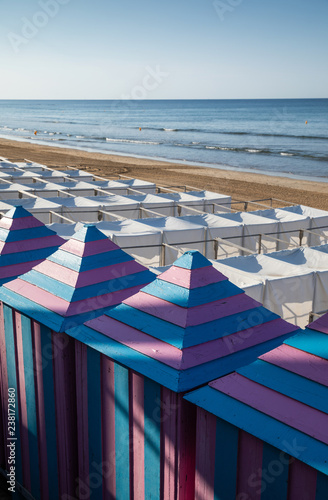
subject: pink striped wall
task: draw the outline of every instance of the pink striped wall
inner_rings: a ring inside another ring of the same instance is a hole
[[[263,448],[263,442],[255,437],[243,431],[240,431],[239,436],[238,464],[237,477],[237,498],[238,495],[250,498],[253,500],[260,500],[261,496],[261,488],[257,483],[261,476]],[[254,482],[252,479],[254,476]]]
[[[144,377],[136,373],[132,372],[130,375],[130,428],[130,433],[132,441],[130,460],[131,466],[131,489],[132,497],[136,499],[140,498],[143,499],[145,494],[144,475],[144,423]]]
[[[78,469],[76,457],[77,443],[76,425],[77,421],[76,408],[75,377],[74,343],[64,334],[53,332],[53,355],[54,384],[56,411],[56,425],[57,437],[58,459],[59,481],[59,492],[61,496],[65,494],[74,496],[76,488],[76,479],[78,476]],[[56,341],[54,341],[54,336],[56,336]]]
[[[78,418],[77,419],[77,449],[79,458],[78,465],[78,476],[84,484],[84,495],[90,494],[88,482],[89,472],[89,457],[88,434],[88,397],[87,374],[87,347],[83,344],[79,342],[75,342],[75,355],[76,377],[76,401]]]
[[[304,463],[297,460],[293,460],[289,467],[288,496],[288,500],[316,500],[316,491],[317,471],[310,467]],[[328,491],[327,496],[328,498]]]
[[[23,350],[22,339],[21,316],[17,311],[13,311],[14,327],[14,334],[16,341],[16,356],[17,362],[16,366],[17,376],[17,388],[18,394],[17,394],[19,413],[21,445],[23,473],[23,486],[29,491],[31,490],[30,471],[29,443],[28,434],[28,427],[27,412],[26,399],[25,380],[24,367]]]
[[[214,486],[215,464],[216,436],[217,417],[198,407],[197,412],[197,426],[196,431],[198,438],[196,442],[197,449],[196,460],[195,489],[195,500],[201,500],[205,499],[212,500],[214,499]]]
[[[115,363],[106,356],[102,356],[101,376],[102,380],[102,410],[103,454],[103,460],[108,470],[108,474],[104,475],[103,482],[103,500],[116,500],[115,467],[115,395],[114,372],[114,367]]]
[[[49,496],[48,473],[48,462],[47,451],[46,430],[45,413],[44,400],[43,369],[42,360],[41,339],[40,324],[32,320],[32,336],[34,356],[35,382],[36,404],[39,452],[40,472],[40,487],[42,500],[48,500]]]
[[[3,305],[0,301],[0,372],[1,378],[0,382],[1,390],[0,389],[1,404],[2,426],[1,433],[3,437],[3,443],[5,443],[7,435],[7,428],[8,424],[7,415],[8,393],[7,361],[6,356],[5,333],[4,328],[3,309]],[[7,447],[3,446],[3,460],[7,465]]]

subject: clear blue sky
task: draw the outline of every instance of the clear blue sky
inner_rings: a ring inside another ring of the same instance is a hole
[[[279,98],[328,97],[328,0],[175,0],[1,0],[0,8],[0,98],[53,99],[113,99],[142,97],[152,99],[191,98]]]

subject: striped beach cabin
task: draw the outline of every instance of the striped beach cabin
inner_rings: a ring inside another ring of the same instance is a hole
[[[198,251],[188,251],[174,265],[137,293],[100,316],[66,332],[75,343],[76,409],[78,417],[76,437],[79,485],[76,485],[75,496],[81,486],[86,497],[127,500],[132,499],[193,499],[195,494],[196,422],[197,407],[183,398],[184,392],[200,386],[220,375],[224,375],[243,365],[255,360],[257,356],[279,345],[298,330],[261,306],[223,276]]]
[[[212,381],[208,385],[186,395],[185,399],[197,406],[196,464],[195,498],[207,500],[231,500],[235,498],[242,500],[327,500],[328,494],[328,314],[286,341],[282,345],[261,356],[254,362],[226,376]]]
[[[21,206],[17,206],[8,211],[0,221],[0,285],[9,281],[30,270],[55,251],[65,241],[36,218]]]
[[[77,445],[77,427],[82,424],[76,408],[75,344],[65,333],[65,329],[82,323],[87,319],[94,318],[125,298],[134,293],[154,278],[153,273],[139,264],[110,240],[94,226],[86,225],[69,240],[30,271],[1,287],[0,348],[1,376],[1,431],[0,452],[1,468],[8,471],[8,450],[4,445],[7,439],[8,419],[7,408],[8,388],[14,389],[16,396],[16,480],[21,491],[28,492],[36,499],[61,499],[66,495],[75,495],[75,487],[78,476]]]

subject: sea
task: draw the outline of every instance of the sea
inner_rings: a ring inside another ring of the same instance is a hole
[[[187,164],[262,173],[317,180],[328,182],[328,99],[261,99],[257,100],[0,100],[0,137],[40,144],[104,153],[181,162]]]

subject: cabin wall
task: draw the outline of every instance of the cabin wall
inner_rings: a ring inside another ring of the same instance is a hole
[[[8,471],[9,467],[5,444],[7,437],[7,403],[8,387],[16,389],[16,479],[35,499],[68,500],[92,498],[129,500],[150,499],[188,500],[194,497],[196,407],[181,396],[138,374],[63,333],[57,333],[1,303],[0,335],[1,384],[0,451],[1,467]]]
[[[196,457],[195,499],[201,500],[326,500],[328,496],[328,477],[318,472],[311,467],[291,456],[204,410],[197,407]],[[291,443],[286,443],[286,449],[296,445],[295,440],[291,439]]]
[[[9,471],[7,440],[8,408],[8,387],[16,390],[16,479],[35,499],[50,500],[83,500],[89,498],[108,500],[141,500],[145,499],[172,500],[283,500],[327,500],[328,478],[314,469],[183,399],[183,394],[176,394],[146,377],[140,375],[63,333],[56,333],[4,304],[0,304],[0,359],[1,365],[0,466]]]

